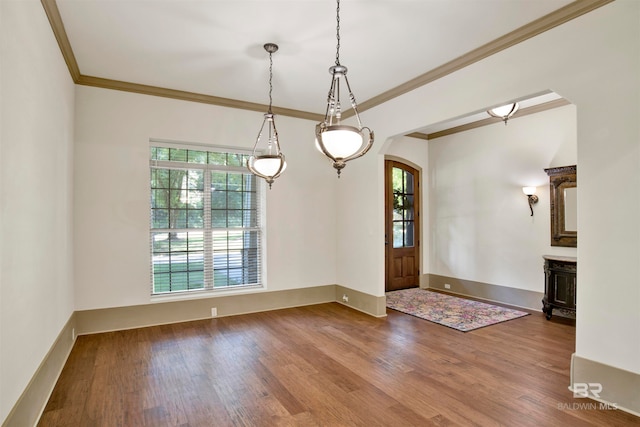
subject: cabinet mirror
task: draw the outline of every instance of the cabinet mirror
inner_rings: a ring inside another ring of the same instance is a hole
[[[545,169],[550,179],[550,199],[551,221],[551,246],[577,247],[577,196],[576,165],[568,166]]]

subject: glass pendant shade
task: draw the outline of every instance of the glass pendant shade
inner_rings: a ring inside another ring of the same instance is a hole
[[[260,175],[273,177],[284,171],[286,167],[286,163],[284,160],[284,156],[265,155],[263,156],[252,157],[253,161],[251,164],[252,169],[254,169]]]
[[[490,109],[486,112],[493,117],[499,118],[504,121],[505,125],[510,118],[518,111],[519,107],[519,103],[514,103]]]
[[[325,148],[334,159],[345,159],[357,153],[363,145],[363,136],[357,128],[349,126],[329,126],[321,135],[322,141]]]
[[[528,186],[522,188],[523,193],[528,196],[533,195],[534,195],[536,191],[536,187]]]

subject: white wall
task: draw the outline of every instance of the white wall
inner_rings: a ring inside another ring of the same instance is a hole
[[[72,239],[72,144],[73,138],[74,88],[40,1],[0,1],[0,34],[2,58],[0,66],[0,357],[0,421],[5,419],[73,312]]]
[[[578,299],[576,355],[633,372],[640,373],[640,273],[640,199],[638,195],[640,180],[639,78],[640,72],[640,3],[633,0],[618,0],[495,55],[365,112],[362,116],[363,122],[374,130],[379,141],[454,117],[546,90],[553,90],[571,101],[577,107],[578,173],[578,227],[580,234],[578,253]],[[338,229],[342,232],[338,261],[338,282],[377,295],[384,294],[384,271],[378,267],[384,263],[384,200],[382,196],[383,168],[380,154],[363,157],[347,167],[338,190],[342,213],[338,217]],[[367,212],[365,217],[354,212]]]
[[[510,120],[507,126],[499,123],[436,139],[429,142],[429,176],[425,184],[430,186],[429,207],[431,211],[430,237],[432,253],[430,273],[440,275],[539,292],[544,292],[543,254],[576,256],[576,248],[550,247],[550,211],[549,178],[543,169],[558,166],[575,165],[577,160],[576,143],[576,108],[572,105],[562,107]],[[534,207],[534,216],[530,216],[527,198],[522,191],[522,186],[536,186],[539,201]]]
[[[263,118],[261,113],[89,87],[76,87],[75,207],[75,250],[76,310],[145,304],[150,302],[149,206],[149,138],[156,138],[188,142],[252,148]],[[324,285],[336,283],[336,244],[335,197],[337,181],[332,166],[314,147],[314,122],[276,116],[282,149],[288,161],[288,168],[267,193],[267,285],[269,291]]]

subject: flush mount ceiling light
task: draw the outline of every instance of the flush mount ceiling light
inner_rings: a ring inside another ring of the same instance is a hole
[[[264,114],[264,119],[255,143],[252,154],[247,163],[247,167],[251,173],[266,180],[270,189],[276,177],[277,179],[286,168],[285,156],[282,154],[279,143],[278,135],[272,110],[272,71],[273,67],[272,54],[278,50],[278,45],[271,43],[265,43],[264,48],[269,54],[270,67],[269,68],[269,103],[268,112]],[[265,148],[261,147],[261,140],[266,139]],[[266,125],[266,135],[263,139],[263,134]]]
[[[486,112],[493,117],[499,118],[504,121],[506,126],[508,120],[516,113],[520,105],[516,102],[517,103],[513,103],[491,109]]]
[[[335,65],[329,68],[329,72],[332,76],[327,102],[327,106],[324,120],[316,126],[316,144],[319,150],[333,162],[333,166],[337,171],[339,178],[342,169],[346,166],[346,162],[360,157],[367,153],[374,141],[374,132],[367,127],[363,127],[358,113],[356,101],[347,79],[347,67],[340,64],[339,56],[340,44],[340,1],[337,0],[336,21],[337,21],[336,32],[337,44]],[[341,81],[343,81],[349,96],[349,100],[355,114],[357,126],[343,125],[341,121],[342,117],[342,108],[340,99]]]

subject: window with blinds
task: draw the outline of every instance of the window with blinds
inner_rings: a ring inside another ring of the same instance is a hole
[[[261,182],[245,168],[250,153],[213,148],[185,147],[174,144],[152,142],[150,150],[150,226],[152,291],[153,295],[192,291],[261,286],[262,221],[260,205]]]

